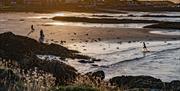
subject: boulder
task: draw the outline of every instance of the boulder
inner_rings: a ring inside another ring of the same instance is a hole
[[[163,82],[159,79],[154,78],[150,76],[117,76],[119,77],[115,77],[109,80],[112,85],[116,85],[120,87],[127,87],[132,89],[133,88],[149,88],[158,89],[162,89],[163,87]]]
[[[99,71],[92,73],[92,77],[99,78],[102,80],[105,78],[105,74],[104,71]]]
[[[91,72],[84,74],[86,75],[93,78],[103,80],[105,78],[105,74],[104,71],[97,71],[95,72]]]
[[[175,91],[180,91],[180,81],[179,80],[175,80],[169,83],[172,90]]]
[[[51,55],[60,56],[62,58],[72,58],[90,59],[90,57],[82,55],[76,54],[80,52],[74,50],[70,50],[60,45],[54,44],[41,44],[37,41],[33,39],[23,36],[16,35],[11,32],[6,32],[1,34],[0,35],[0,50],[4,51],[6,55],[6,57],[17,60],[21,60],[22,58],[20,57],[25,56],[29,56],[38,54],[45,55]],[[0,57],[4,57],[4,55],[0,55]]]
[[[83,60],[79,60],[78,62],[83,63],[94,63],[94,61]]]
[[[36,68],[39,70],[40,70],[53,74],[54,77],[56,77],[56,84],[66,84],[69,82],[70,82],[74,81],[77,75],[77,70],[70,66],[57,60],[51,60],[53,61],[45,60],[38,59],[36,55],[40,54],[43,55],[52,55],[59,56],[62,58],[82,58],[89,59],[89,57],[77,54],[75,54],[79,52],[78,51],[70,50],[60,45],[54,44],[41,44],[37,41],[33,39],[27,37],[16,35],[10,32],[7,32],[5,33],[0,34],[0,58],[2,58],[6,60],[11,60],[17,62],[19,67],[24,70],[27,71],[27,70]]]

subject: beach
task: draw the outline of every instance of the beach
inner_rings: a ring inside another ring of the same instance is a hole
[[[55,21],[51,19],[56,14],[50,14],[28,13],[0,13],[0,29],[0,33],[10,31],[16,34],[26,36],[31,30],[30,26],[34,24],[35,32],[31,33],[28,37],[38,40],[39,38],[39,31],[42,29],[45,35],[45,43],[54,43],[62,45],[72,49],[80,51],[82,54],[101,59],[101,62],[96,62],[92,64],[83,64],[78,62],[78,60],[70,60],[66,63],[69,64],[82,73],[86,73],[90,71],[100,70],[104,70],[107,77],[106,78],[108,79],[115,76],[122,75],[148,75],[156,77],[165,81],[169,81],[176,80],[180,79],[178,70],[180,70],[178,66],[174,67],[174,65],[178,65],[180,62],[178,54],[179,54],[180,35],[168,35],[168,33],[163,34],[154,32],[151,31],[160,31],[157,29],[143,28],[138,25],[125,24],[117,25],[113,25],[99,24],[95,24],[95,25],[87,23],[73,23],[61,22]],[[142,41],[146,41],[148,48],[153,52],[146,54],[142,54]],[[63,13],[59,13],[58,16],[64,15]],[[170,56],[171,51],[175,55]],[[166,69],[166,67],[171,67],[170,69]]]
[[[1,23],[1,32],[11,31],[16,34],[27,36],[28,32],[31,31],[30,26],[33,25],[34,25],[36,31],[29,36],[38,40],[38,37],[40,29],[44,30],[47,42],[60,41],[67,41],[67,43],[78,42],[83,42],[87,41],[89,42],[93,42],[93,40],[97,40],[99,38],[104,41],[109,40],[117,40],[117,39],[121,41],[143,41],[151,40],[149,41],[156,40],[169,40],[180,39],[180,38],[177,34],[176,36],[172,35],[163,35],[150,33],[150,31],[154,31],[158,29],[153,29],[133,28],[122,28],[116,27],[118,28],[112,27],[105,27],[106,25],[102,26],[104,27],[93,26],[89,26],[85,24],[84,25],[86,26],[76,25],[66,24],[66,22],[65,25],[61,24],[57,25],[55,24],[57,23],[50,19],[35,18],[36,16],[37,18],[39,14],[27,13],[13,13],[6,16],[9,13],[1,13],[0,15],[5,17],[1,17],[0,21]],[[31,16],[34,15],[34,17]]]

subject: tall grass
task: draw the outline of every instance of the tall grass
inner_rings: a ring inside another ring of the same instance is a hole
[[[36,68],[34,68],[27,70],[21,69],[17,62],[9,60],[0,59],[0,69],[8,70],[12,70],[14,74],[16,74],[20,79],[16,82],[12,84],[8,84],[6,83],[9,82],[10,82],[8,78],[6,78],[10,76],[5,77],[5,80],[3,80],[1,79],[0,83],[5,85],[4,86],[5,88],[9,90],[7,91],[47,91],[52,87],[55,85],[55,77],[53,77],[53,75],[43,71]],[[10,75],[12,74],[7,74]],[[1,72],[0,74],[1,76]],[[11,85],[10,87],[9,85]],[[7,85],[8,85],[8,86],[6,86]]]
[[[92,76],[82,75],[80,74],[77,76],[75,81],[64,86],[55,86],[55,82],[56,78],[52,76],[54,75],[49,73],[48,73],[38,69],[36,67],[31,69],[25,70],[20,68],[20,67],[16,61],[6,60],[0,59],[0,69],[10,70],[14,71],[12,72],[17,75],[20,79],[16,82],[10,86],[8,85],[10,84],[6,84],[7,82],[7,80],[1,80],[0,83],[3,83],[6,88],[7,86],[8,91],[50,91],[48,90],[53,91],[123,91],[123,90],[116,87],[117,86],[112,86],[107,82],[96,77],[97,78],[90,77]],[[1,76],[1,72],[0,74]]]

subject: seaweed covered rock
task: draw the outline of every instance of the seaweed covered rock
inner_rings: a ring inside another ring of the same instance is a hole
[[[131,89],[132,88],[149,88],[158,89],[162,89],[163,87],[163,82],[159,79],[154,78],[150,76],[117,76],[119,77],[115,77],[111,79],[110,78],[110,83],[116,85],[120,87],[122,86],[127,87]]]

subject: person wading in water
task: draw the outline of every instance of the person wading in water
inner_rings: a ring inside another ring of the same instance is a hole
[[[143,52],[149,52],[149,50],[148,50],[146,45],[144,41],[143,44]]]
[[[35,26],[31,25],[31,31],[26,35],[28,36],[35,31],[34,27]]]
[[[40,36],[39,41],[40,43],[44,43],[44,38],[45,36],[42,29],[40,32]]]

